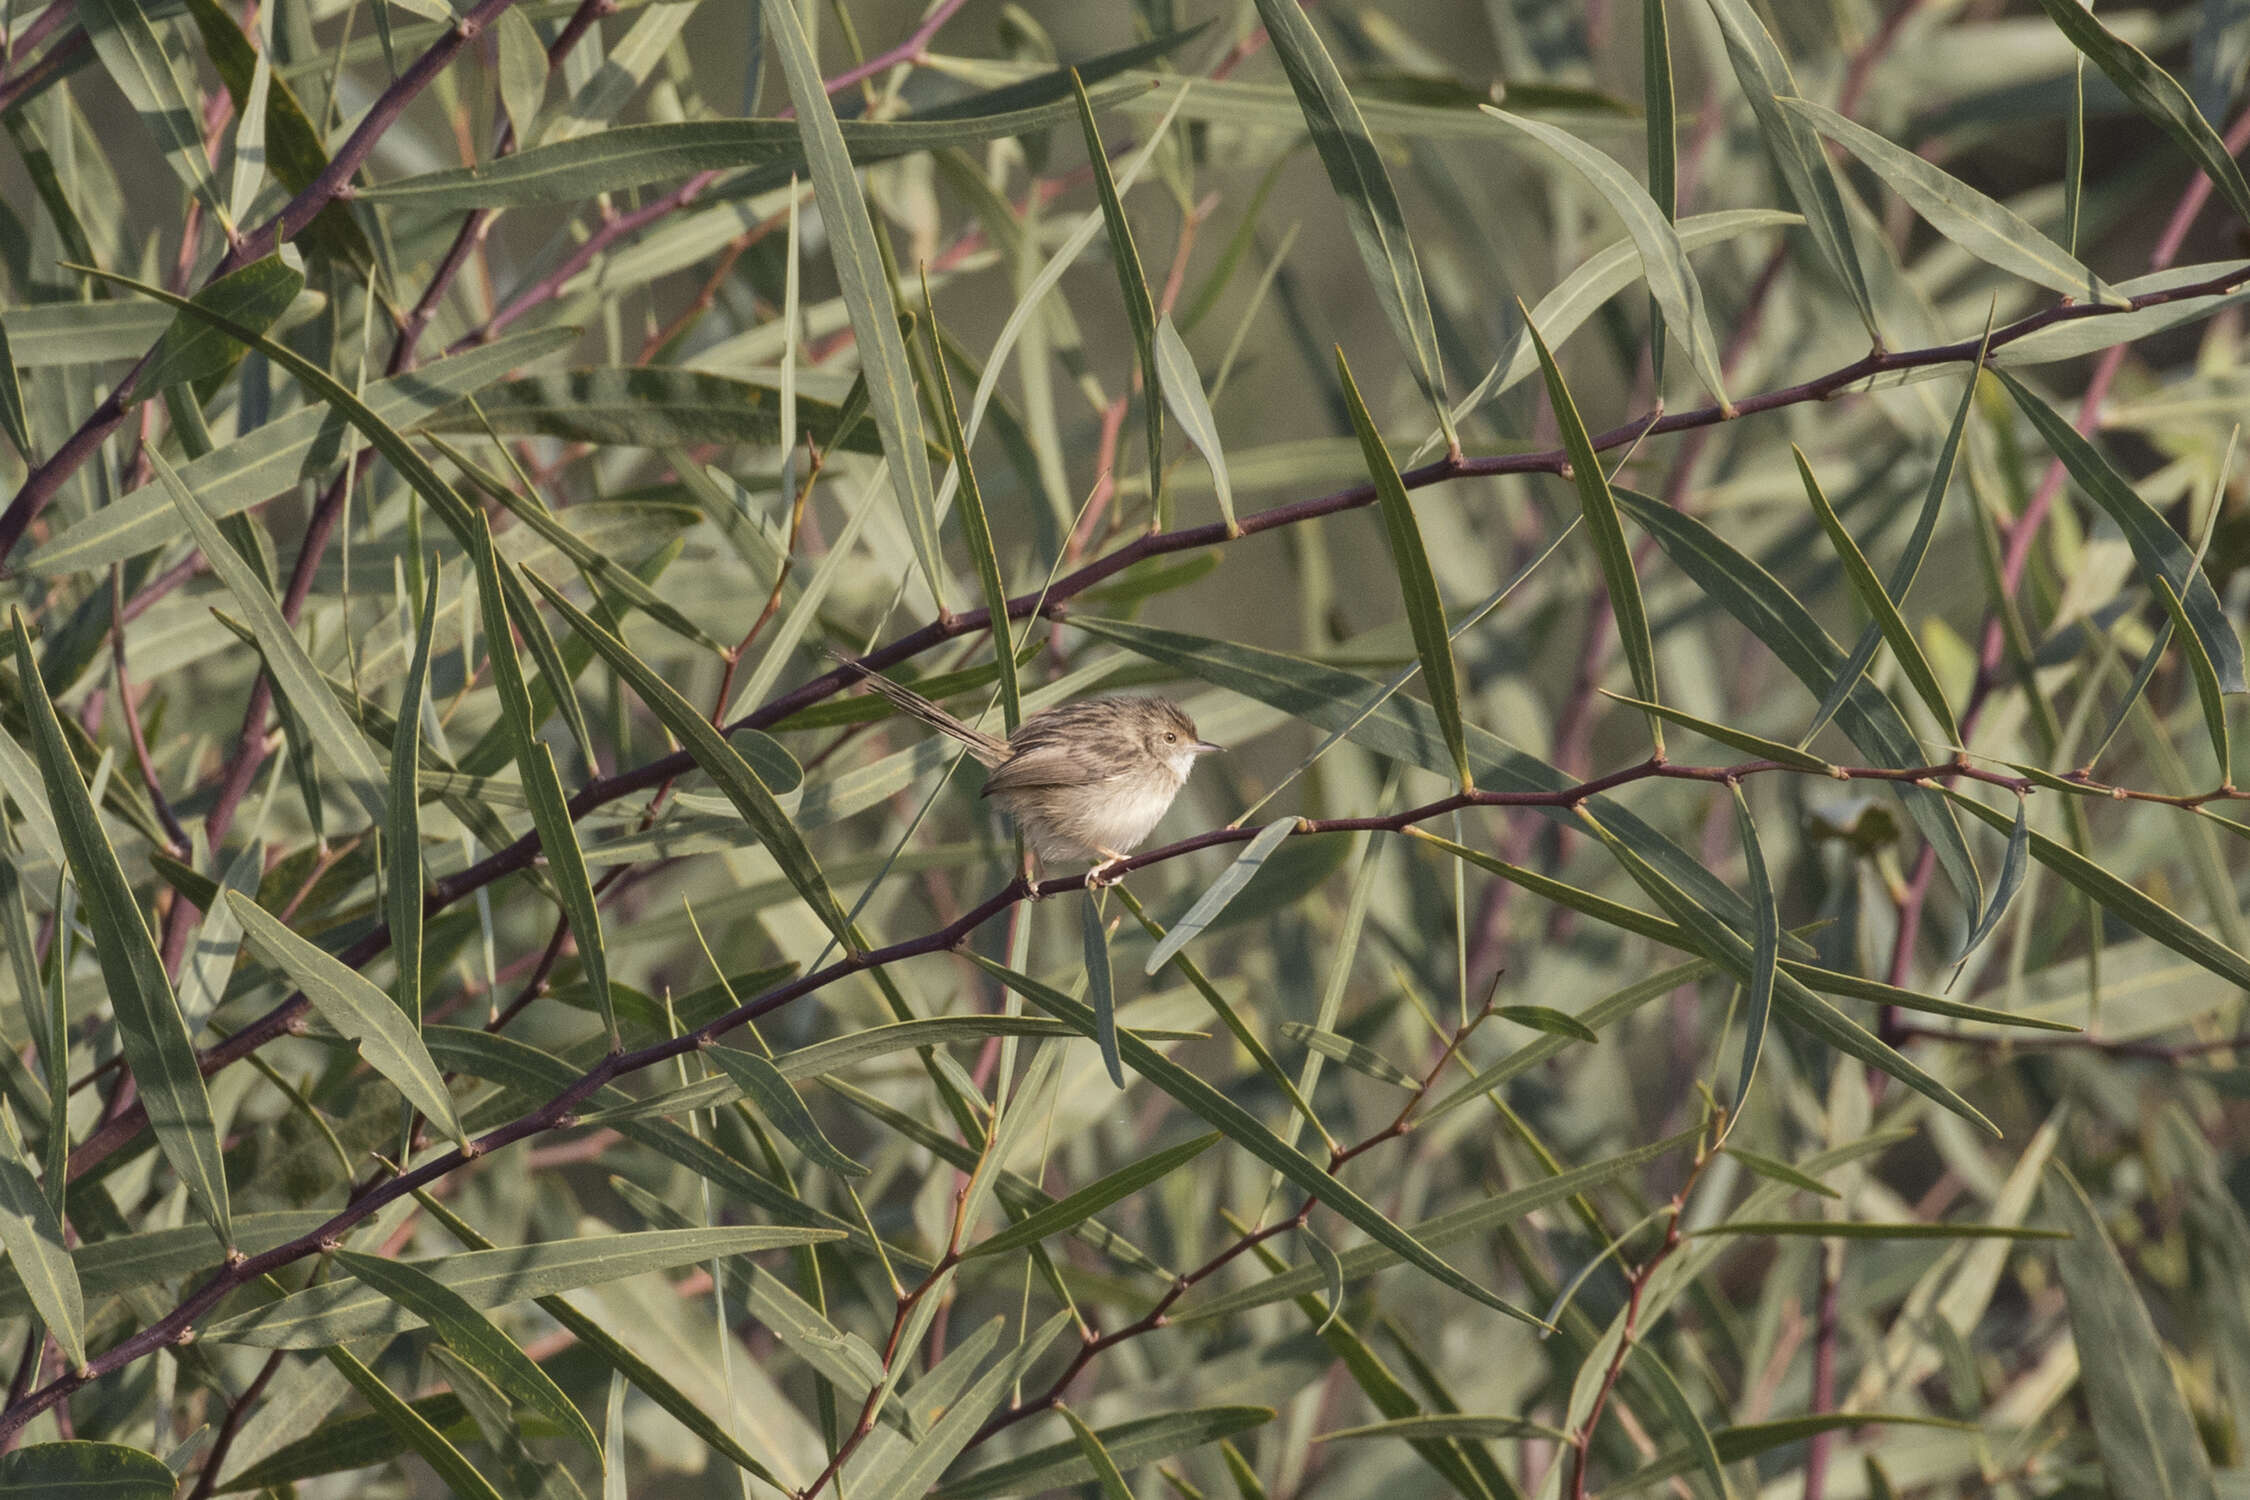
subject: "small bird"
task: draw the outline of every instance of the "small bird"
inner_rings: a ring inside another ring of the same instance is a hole
[[[990,772],[982,791],[1015,821],[1036,861],[1094,861],[1090,886],[1113,884],[1123,873],[1114,868],[1144,841],[1169,808],[1200,757],[1224,748],[1201,739],[1192,720],[1174,703],[1158,697],[1102,696],[1062,705],[1031,715],[1007,740],[970,726],[919,694],[841,655],[836,658],[864,678],[867,686],[911,716],[958,741]]]

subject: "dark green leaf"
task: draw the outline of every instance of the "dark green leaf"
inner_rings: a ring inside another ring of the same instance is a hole
[[[599,1464],[603,1458],[600,1444],[584,1416],[535,1361],[466,1299],[412,1264],[340,1250],[336,1261],[346,1272],[427,1323],[462,1360],[495,1385],[521,1407],[553,1423],[558,1429],[582,1443]]]
[[[2060,1163],[2051,1164],[2042,1200],[2069,1240],[2056,1255],[2096,1442],[2112,1493],[2162,1500],[2217,1500],[2214,1479],[2198,1425],[2176,1383],[2169,1352],[2160,1339],[2141,1294],[2082,1189]]]
[[[1155,306],[1094,115],[1090,98],[1073,72],[1074,95],[1082,134],[1139,363],[1148,457],[1148,478],[1158,530],[1171,525],[1163,487],[1163,378],[1158,362]]]
[[[1390,551],[1433,710],[1463,788],[1474,785],[1464,733],[1458,686],[1445,613],[1411,502],[1396,467],[1359,393],[1340,347],[1336,352],[1337,372],[1382,513]]]
[[[226,900],[242,926],[245,942],[266,962],[287,973],[322,1019],[359,1047],[361,1055],[442,1133],[465,1148],[470,1140],[455,1111],[443,1074],[430,1056],[414,1021],[373,983],[293,931],[240,891],[229,891]]]
[[[1116,1465],[1128,1469],[1140,1467],[1265,1424],[1274,1418],[1274,1409],[1260,1406],[1217,1406],[1177,1411],[1130,1420],[1099,1429],[1096,1434]],[[1094,1474],[1074,1439],[1036,1449],[1012,1459],[973,1471],[932,1490],[932,1500],[992,1500],[1004,1496],[1046,1493],[1093,1480]]]
[[[195,1051],[147,925],[90,798],[32,654],[28,631],[19,611],[13,617],[15,663],[20,695],[50,807],[95,945],[124,1055],[148,1114],[159,1147],[225,1245],[233,1241],[220,1138]]]
[[[1548,1034],[1588,1043],[1597,1043],[1599,1039],[1593,1029],[1576,1017],[1551,1007],[1532,1005],[1510,1005],[1495,1007],[1494,1014],[1513,1023]]]
[[[865,1177],[869,1170],[834,1146],[823,1133],[787,1079],[767,1058],[732,1048],[712,1046],[701,1054],[720,1068],[761,1115],[792,1142],[809,1159],[828,1170],[847,1177]]]
[[[14,1500],[147,1500],[170,1500],[178,1486],[178,1477],[156,1456],[128,1446],[107,1442],[69,1441],[30,1444],[0,1456],[0,1492]]]
[[[1411,367],[1423,392],[1434,407],[1449,450],[1460,447],[1444,388],[1442,357],[1419,264],[1397,195],[1356,103],[1305,9],[1295,0],[1256,0],[1259,15],[1287,76],[1317,152],[1339,199],[1384,313],[1411,360]]]
[[[2213,587],[2178,534],[2086,438],[2027,387],[2006,372],[1994,372],[2082,490],[2116,523],[2143,569],[2169,583],[2183,605],[2185,618],[2207,653],[2222,692],[2246,692],[2241,642]]]

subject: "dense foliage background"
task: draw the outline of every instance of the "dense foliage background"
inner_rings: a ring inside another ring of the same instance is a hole
[[[966,3],[954,0],[0,0],[0,588],[14,612],[1,656],[0,1487],[12,1494],[1111,1496],[2167,1496],[2250,1494],[2246,815],[2231,772],[2250,552],[2243,461],[2250,5],[2001,0]],[[897,675],[992,728],[1097,689],[1169,692],[1221,743],[1115,890],[1051,866],[1033,894],[959,750],[857,692],[825,648]]]

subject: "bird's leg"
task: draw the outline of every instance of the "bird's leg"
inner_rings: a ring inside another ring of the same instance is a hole
[[[1126,872],[1123,868],[1130,856],[1097,845],[1095,852],[1102,856],[1102,860],[1091,869],[1086,878],[1086,886],[1089,891],[1096,891],[1120,883]]]
[[[1037,856],[1029,844],[1025,843],[1021,847],[1020,875],[1025,884],[1029,899],[1036,901],[1044,898]]]

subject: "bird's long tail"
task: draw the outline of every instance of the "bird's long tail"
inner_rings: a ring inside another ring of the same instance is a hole
[[[850,671],[861,677],[867,686],[908,715],[965,745],[973,757],[988,768],[997,766],[1009,758],[1012,752],[1006,740],[979,730],[957,718],[929,699],[841,654],[831,651],[830,655]]]

